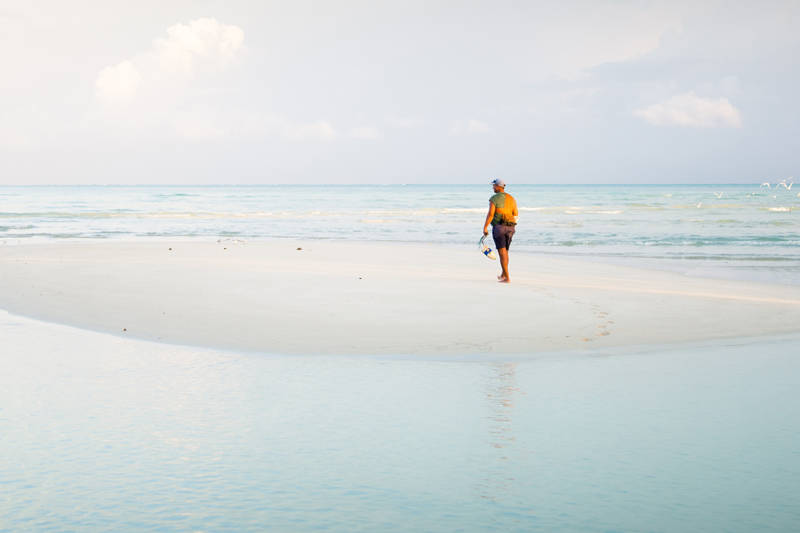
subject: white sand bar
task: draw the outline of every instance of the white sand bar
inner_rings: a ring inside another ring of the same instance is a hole
[[[800,288],[686,277],[678,274],[512,252],[512,285],[494,282],[498,264],[482,257],[476,247],[459,248],[434,246],[277,240],[266,242],[228,243],[178,242],[97,243],[75,242],[0,246],[0,307],[13,313],[126,336],[182,344],[285,354],[506,354],[790,333],[800,331]]]

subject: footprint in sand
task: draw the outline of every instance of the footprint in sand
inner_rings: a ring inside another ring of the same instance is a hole
[[[605,336],[609,336],[611,333],[609,326],[615,322],[608,319],[609,315],[609,312],[602,310],[598,305],[593,305],[592,308],[594,316],[598,320],[596,337],[600,337]]]
[[[597,304],[588,304],[596,321],[597,328],[593,338],[609,336],[612,333],[610,327],[615,322],[609,319],[610,313],[604,310]],[[581,305],[585,305],[589,302],[584,302],[577,298],[570,298],[570,301],[574,304]],[[590,337],[584,337],[580,340],[584,342],[590,342],[594,339]]]

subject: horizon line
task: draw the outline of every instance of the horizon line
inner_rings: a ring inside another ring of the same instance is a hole
[[[445,186],[487,186],[491,183],[477,183],[462,182],[458,183],[227,183],[89,183],[52,183],[30,184],[6,184],[0,183],[0,187],[282,187],[303,187],[326,186],[356,187],[360,186],[371,187],[420,186],[424,187]],[[508,187],[519,186],[660,186],[669,185],[704,186],[762,185],[763,182],[706,182],[700,183],[678,182],[606,183],[587,183],[583,182],[569,183],[534,183],[530,182],[506,183]]]

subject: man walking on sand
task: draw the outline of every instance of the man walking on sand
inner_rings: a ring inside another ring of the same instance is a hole
[[[483,235],[488,235],[488,225],[492,225],[492,235],[500,260],[502,271],[498,278],[498,282],[509,283],[510,279],[508,268],[510,243],[514,234],[518,213],[516,201],[512,196],[504,191],[505,187],[504,181],[500,179],[495,179],[491,182],[495,194],[489,200],[490,204],[483,230]]]

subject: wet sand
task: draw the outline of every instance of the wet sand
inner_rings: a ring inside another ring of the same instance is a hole
[[[695,278],[672,273],[512,252],[512,284],[496,283],[498,264],[484,258],[476,248],[341,242],[276,240],[253,242],[73,242],[0,246],[0,307],[12,313],[118,335],[170,343],[279,354],[458,355],[513,354],[643,344],[659,344],[790,333],[800,330],[800,287]]]

